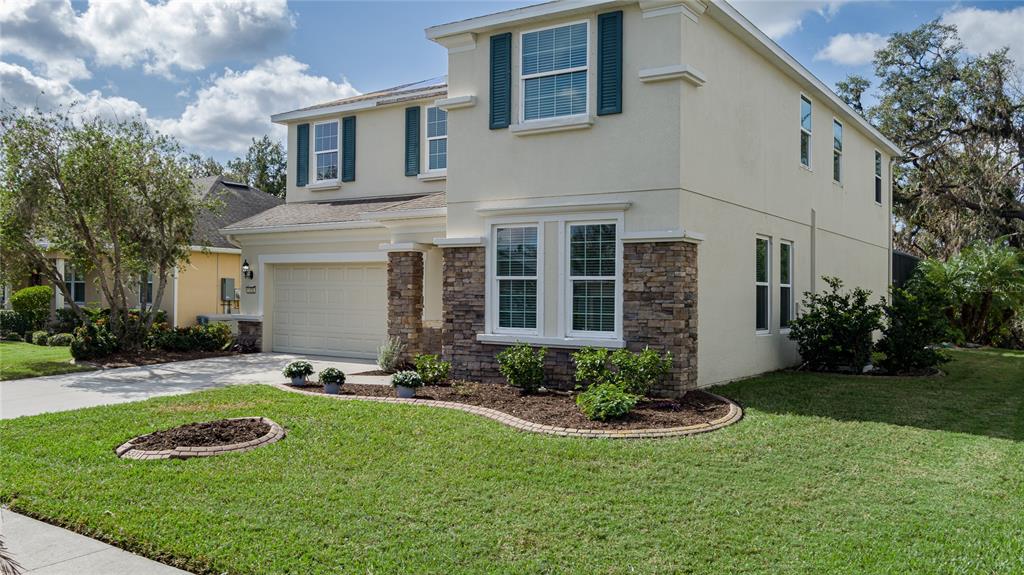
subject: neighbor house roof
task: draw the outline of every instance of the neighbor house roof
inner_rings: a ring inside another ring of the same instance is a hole
[[[201,198],[216,198],[222,204],[216,209],[202,211],[197,217],[193,233],[192,245],[214,248],[238,248],[232,243],[218,230],[237,221],[246,219],[266,210],[282,205],[282,199],[242,183],[226,180],[223,175],[193,179],[194,192]]]
[[[438,212],[446,207],[445,193],[438,192],[424,195],[411,195],[325,202],[284,204],[222,228],[221,232],[228,235],[252,233],[267,233],[297,229],[318,229],[342,227],[374,227],[378,225],[374,220],[374,215],[392,215],[406,211],[409,215],[428,216],[442,215]]]
[[[847,104],[830,88],[747,19],[725,0],[681,0],[677,3],[663,0],[640,0],[641,8],[647,10],[659,10],[678,3],[698,13],[705,13],[735,35],[742,41],[779,68],[804,89],[816,96],[828,100],[843,120],[854,123],[882,148],[892,155],[897,156],[903,154],[898,146],[879,132],[874,126]],[[623,0],[558,0],[514,9],[426,28],[426,37],[443,45],[471,33],[480,33],[509,26],[540,21],[606,6],[610,7],[624,4]]]
[[[315,117],[347,111],[352,111],[390,105],[410,101],[432,98],[444,98],[447,93],[447,75],[432,78],[346,98],[329,101],[287,112],[271,115],[272,122],[283,123],[293,120]]]

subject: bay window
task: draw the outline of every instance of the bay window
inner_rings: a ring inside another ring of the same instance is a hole
[[[563,116],[583,114],[587,112],[588,66],[588,22],[581,22],[572,24],[522,33],[521,39],[522,116],[525,121]]]

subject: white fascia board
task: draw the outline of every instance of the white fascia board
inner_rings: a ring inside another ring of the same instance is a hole
[[[290,121],[336,115],[342,113],[356,111],[373,108],[377,106],[377,99],[371,100],[304,110],[298,110],[271,115],[271,122],[279,124],[285,124]]]
[[[239,248],[208,247],[207,246],[191,245],[190,250],[194,252],[219,253],[228,254],[241,254],[241,249]]]
[[[219,230],[220,234],[233,236],[246,235],[276,233],[294,231],[323,231],[380,228],[382,225],[376,222],[366,221],[349,221],[345,222],[331,222],[312,224],[299,224],[245,228],[231,229],[223,229]]]
[[[846,121],[854,123],[893,156],[901,156],[902,152],[898,146],[887,138],[839,97],[833,91],[741,14],[725,0],[712,0],[707,13],[757,52],[776,65],[799,83],[827,101],[839,111],[839,116]]]
[[[416,242],[395,242],[393,243],[382,243],[378,246],[381,251],[390,252],[426,252],[432,247],[428,244]]]
[[[482,247],[486,245],[486,238],[477,236],[478,237],[463,237],[441,238],[434,238],[433,243],[437,246],[443,248],[468,247]]]
[[[521,22],[571,14],[575,12],[584,11],[603,5],[623,4],[615,0],[566,0],[557,2],[549,2],[501,12],[427,28],[425,32],[427,39],[445,45],[439,39],[450,36],[472,32],[479,32]]]

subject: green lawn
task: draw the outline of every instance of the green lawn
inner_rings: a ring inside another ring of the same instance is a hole
[[[0,342],[0,380],[8,380],[89,370],[93,368],[69,363],[72,358],[68,347],[58,347],[38,346],[30,343],[18,342]]]
[[[297,395],[263,386],[240,386],[182,396],[0,422],[0,499],[11,507],[197,572],[210,573],[871,573],[1024,573],[1024,353],[958,352],[946,378],[893,380],[778,373],[717,389],[745,406],[745,419],[715,433],[668,440],[583,440],[526,434],[473,415],[427,407],[339,401]],[[112,449],[132,436],[191,421],[262,414],[287,427],[285,440],[251,452],[198,460],[136,462],[117,460]]]

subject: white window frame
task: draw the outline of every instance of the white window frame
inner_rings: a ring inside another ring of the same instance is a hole
[[[832,174],[833,182],[841,185],[843,181],[844,168],[843,161],[843,157],[844,153],[842,147],[844,146],[845,132],[845,125],[838,119],[833,117],[832,132],[832,149],[833,153],[832,160]],[[840,128],[839,149],[835,145],[835,128],[837,124]],[[838,153],[839,165],[839,178],[836,180],[835,158]]]
[[[155,297],[155,275],[151,272],[147,272],[144,278],[142,277],[139,278],[139,285],[140,291],[138,301],[139,305],[139,309],[144,310],[152,309]],[[147,294],[152,293],[151,297],[147,298]],[[144,301],[149,298],[151,301]]]
[[[754,264],[755,276],[755,288],[764,286],[767,292],[766,303],[767,310],[766,325],[766,329],[759,329],[757,326],[757,306],[756,289],[754,298],[755,308],[755,334],[760,335],[767,335],[771,333],[772,319],[772,295],[771,284],[773,267],[772,265],[772,242],[770,236],[760,235],[755,235],[755,260]],[[756,242],[760,240],[765,240],[767,245],[766,254],[766,281],[762,282],[758,281],[756,275],[757,257]]]
[[[430,169],[430,142],[436,140],[444,140],[447,142],[448,138],[447,117],[446,118],[446,128],[444,136],[435,136],[431,137],[429,134],[429,110],[434,109],[445,112],[447,115],[447,110],[434,106],[424,107],[423,118],[423,124],[425,128],[426,145],[424,148],[423,166],[425,167],[424,173],[429,174],[446,174],[447,170],[447,147],[445,154],[445,168]]]
[[[807,164],[802,163],[801,150],[798,142],[798,162],[800,166],[813,171],[813,100],[805,94],[801,93],[800,98],[798,112],[798,123],[801,135],[806,133],[808,137],[808,155]],[[802,105],[805,100],[810,105],[811,114],[809,119],[811,128],[806,130],[803,125]]]
[[[488,277],[486,299],[489,310],[487,317],[487,325],[486,329],[489,333],[502,334],[537,335],[543,333],[544,269],[544,227],[543,222],[535,221],[494,222],[490,227],[490,232],[486,272]],[[496,264],[497,248],[497,233],[499,228],[537,228],[537,268],[535,276],[498,276]],[[500,280],[530,280],[536,281],[536,317],[535,328],[514,328],[500,327],[499,317],[500,305]]]
[[[591,79],[590,65],[592,60],[591,47],[591,33],[592,23],[590,19],[585,19],[521,31],[518,36],[517,59],[516,69],[519,77],[517,82],[518,90],[518,118],[520,123],[542,122],[566,118],[580,118],[589,116],[591,107]],[[586,24],[586,46],[587,62],[586,66],[561,69],[542,73],[522,74],[523,50],[523,37],[527,34],[546,30],[572,26],[581,23]],[[585,109],[582,113],[559,116],[555,116],[525,120],[525,82],[530,79],[571,73],[585,71],[587,79],[586,84]]]
[[[874,182],[874,187],[872,191],[875,203],[880,206],[883,204],[884,188],[884,182],[882,176],[884,172],[883,157],[879,150],[875,149],[873,157],[873,170],[875,175]],[[877,188],[878,192],[874,193]]]
[[[782,326],[782,288],[789,287],[789,319],[790,325],[795,318],[795,293],[793,285],[794,271],[795,267],[794,263],[795,245],[793,241],[783,239],[779,241],[780,271],[779,283],[780,309],[779,322],[780,329],[780,333],[785,334],[790,332],[790,326]],[[781,275],[782,270],[781,261],[782,251],[782,246],[787,246],[789,251],[789,274],[788,283],[783,283],[783,279]]]
[[[562,297],[563,314],[561,318],[564,323],[564,333],[570,338],[605,339],[622,339],[623,298],[622,282],[623,270],[623,248],[621,219],[567,219],[561,224],[560,233],[563,237],[560,262],[564,267],[564,272],[559,275],[563,278]],[[573,280],[589,280],[606,281],[610,276],[571,276],[571,235],[570,230],[572,226],[610,224],[615,225],[616,244],[614,281],[615,285],[615,303],[614,330],[610,332],[579,330],[572,330],[573,302]]]
[[[313,157],[314,183],[331,183],[338,182],[340,178],[341,164],[340,140],[341,136],[340,127],[340,120],[330,120],[315,123],[312,132],[312,137],[311,148],[313,152]],[[335,148],[321,151],[316,151],[316,129],[318,126],[332,124],[337,125],[335,141]],[[333,153],[337,154],[336,177],[328,179],[321,179],[318,166],[318,155]]]
[[[69,293],[74,297],[75,291],[75,283],[82,283],[83,300],[74,300],[74,303],[80,305],[84,305],[85,301],[84,294],[86,290],[86,281],[84,275],[80,278],[79,277],[81,274],[69,263],[65,259],[63,271],[63,282],[67,285]]]

